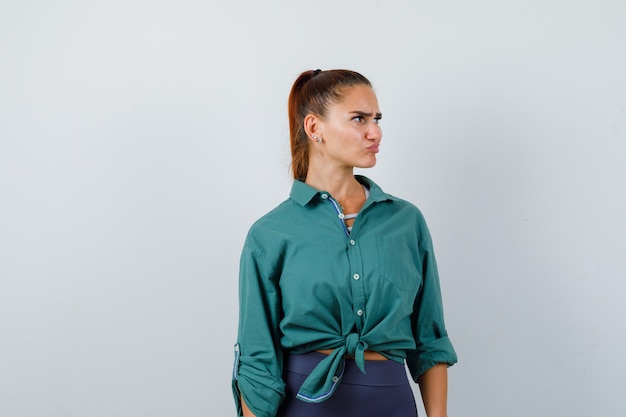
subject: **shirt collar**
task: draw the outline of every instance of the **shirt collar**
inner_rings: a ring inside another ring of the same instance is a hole
[[[294,180],[290,194],[290,198],[300,205],[305,206],[311,202],[316,197],[317,197],[324,192],[316,189],[312,187],[300,180]],[[364,176],[358,175],[354,175],[358,182],[364,185],[369,189],[370,193],[368,201],[375,202],[379,202],[389,200],[397,200],[397,198],[383,192],[382,190],[375,182]]]

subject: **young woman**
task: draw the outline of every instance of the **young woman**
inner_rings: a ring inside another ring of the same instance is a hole
[[[239,417],[413,417],[417,415],[415,401],[405,371],[405,362],[413,379],[418,382],[428,417],[446,417],[447,367],[456,362],[456,355],[445,329],[439,283],[431,239],[421,212],[412,204],[388,194],[368,178],[354,175],[353,169],[375,166],[382,135],[379,123],[382,116],[371,83],[361,74],[346,70],[315,71],[302,72],[293,85],[289,99],[290,135],[294,181],[289,198],[254,224],[249,231],[243,250],[240,267],[240,318],[233,379],[233,389]]]

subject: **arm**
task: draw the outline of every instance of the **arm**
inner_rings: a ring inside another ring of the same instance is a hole
[[[432,367],[419,377],[418,381],[425,410],[428,417],[447,417],[447,364],[440,363]]]
[[[437,268],[431,238],[425,223],[422,223],[420,233],[421,238],[419,242],[420,260],[420,268],[422,275],[422,287],[415,300],[413,318],[412,316],[416,350],[407,352],[407,364],[415,381],[419,384],[425,409],[428,417],[447,417],[447,367],[457,362],[457,357],[451,342],[448,337],[444,321],[442,300]]]
[[[257,243],[250,236],[242,253],[240,268],[239,299],[239,326],[237,343],[235,347],[236,356],[234,365],[232,386],[238,417],[270,417],[275,415],[279,405],[284,397],[284,383],[282,379],[282,353],[279,340],[279,323],[281,314],[280,295],[278,280]]]

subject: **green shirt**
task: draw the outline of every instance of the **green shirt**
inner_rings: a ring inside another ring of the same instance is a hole
[[[241,257],[239,290],[240,316],[232,390],[241,416],[240,394],[257,417],[274,417],[283,398],[285,385],[281,377],[284,352],[301,353],[324,349],[335,349],[314,370],[301,387],[297,398],[311,402],[323,401],[331,395],[341,381],[345,355],[353,355],[360,369],[365,372],[364,350],[378,351],[389,359],[406,363],[414,380],[437,363],[454,364],[457,358],[445,328],[438,275],[430,235],[421,212],[413,204],[384,193],[372,180],[356,175],[357,180],[370,189],[370,195],[354,222],[351,233],[345,228],[340,207],[328,192],[317,190],[300,181],[294,181],[289,198],[254,224],[249,231]]]

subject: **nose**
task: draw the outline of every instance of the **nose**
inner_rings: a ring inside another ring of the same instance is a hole
[[[366,139],[370,140],[371,141],[380,141],[382,138],[382,130],[380,126],[376,123],[372,122],[373,123],[370,123],[366,132]]]

